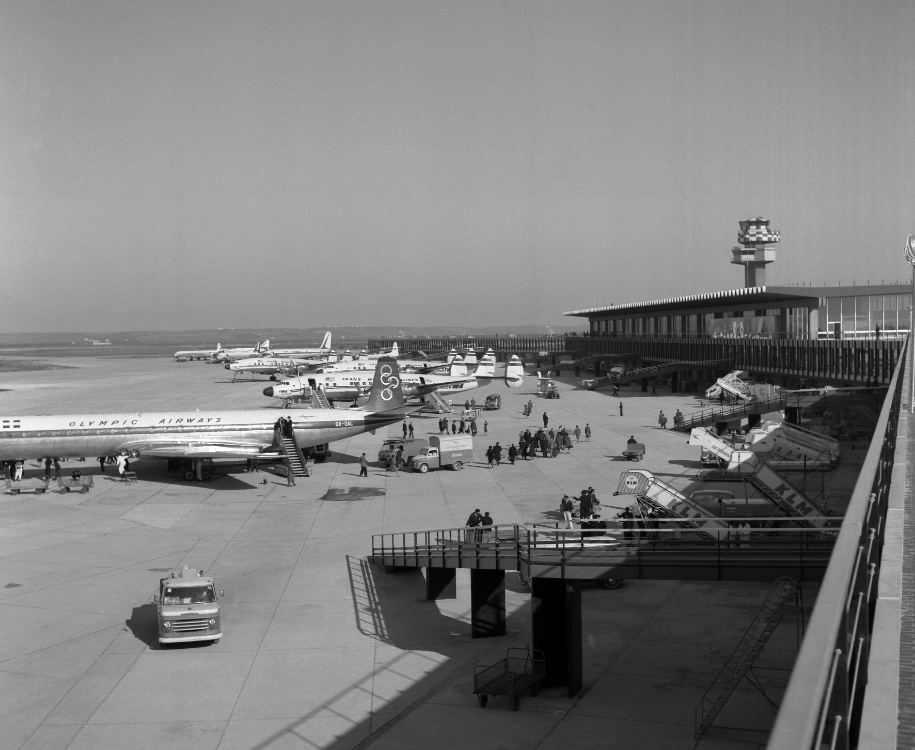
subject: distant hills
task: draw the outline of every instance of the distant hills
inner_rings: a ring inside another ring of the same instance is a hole
[[[570,319],[557,326],[539,325],[507,326],[473,328],[453,327],[395,327],[391,326],[236,329],[208,329],[181,331],[104,331],[21,333],[0,334],[0,347],[56,347],[89,346],[92,339],[109,340],[114,348],[129,347],[173,346],[177,348],[213,348],[218,343],[224,346],[251,346],[266,339],[277,345],[319,346],[325,331],[332,330],[334,348],[352,348],[365,345],[368,339],[423,336],[455,336],[459,338],[470,336],[514,335],[521,336],[544,335],[587,330],[587,322]]]

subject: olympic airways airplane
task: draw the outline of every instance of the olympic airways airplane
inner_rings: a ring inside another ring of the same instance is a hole
[[[466,366],[459,357],[451,363],[449,374],[438,374],[400,373],[406,397],[418,396],[436,390],[443,394],[455,394],[488,385],[494,380],[504,380],[508,387],[515,388],[523,384],[523,365],[517,355],[513,355],[506,367],[505,377],[496,377],[494,358],[484,356],[473,374],[468,374]],[[265,388],[263,392],[266,397],[282,399],[287,404],[292,398],[309,396],[314,389],[321,389],[329,401],[356,401],[365,393],[365,389],[372,383],[373,373],[360,371],[313,374],[284,380],[276,385]]]
[[[401,376],[396,360],[384,359],[375,372],[367,402],[363,407],[343,411],[331,409],[306,409],[281,412],[276,410],[194,411],[77,415],[0,417],[0,460],[22,460],[52,457],[78,457],[123,454],[144,458],[199,460],[206,458],[267,457],[278,455],[279,447],[275,441],[274,426],[278,416],[291,417],[298,444],[304,448],[320,445],[378,429],[397,422],[420,406],[405,406]]]

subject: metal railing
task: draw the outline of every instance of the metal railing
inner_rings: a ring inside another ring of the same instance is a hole
[[[794,750],[827,747],[842,750],[856,746],[867,681],[873,611],[876,598],[902,393],[905,357],[899,357],[871,444],[857,482],[798,657],[767,746],[768,750]]]
[[[753,570],[790,565],[802,572],[808,570],[815,579],[826,565],[838,533],[837,529],[814,529],[800,526],[797,519],[778,517],[723,518],[734,525],[746,519],[754,528],[744,537],[740,536],[736,527],[718,531],[703,530],[704,538],[697,537],[696,530],[683,525],[686,519],[652,519],[625,529],[619,521],[608,521],[609,529],[562,528],[560,524],[520,524],[470,528],[466,527],[373,535],[372,559],[404,567],[496,568],[510,570],[545,568],[558,569],[561,577],[576,579],[597,577],[586,572],[588,568],[617,568],[631,578],[653,577],[651,569],[677,567],[681,572],[691,568],[714,568],[720,580],[725,567]],[[830,517],[830,524],[840,524],[842,517]],[[777,523],[778,527],[765,525],[769,521]]]

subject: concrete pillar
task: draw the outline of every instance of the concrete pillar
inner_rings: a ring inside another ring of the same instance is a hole
[[[502,636],[506,635],[505,582],[505,572],[501,570],[481,570],[471,569],[470,573],[471,593],[471,613],[472,639]]]
[[[556,357],[555,355],[551,355],[550,359],[551,363],[551,365],[555,365],[556,363]]]
[[[808,310],[808,316],[809,338],[811,340],[818,340],[819,311],[818,307],[813,307]]]
[[[793,424],[795,425],[799,424],[799,408],[797,407],[786,406],[785,411],[785,422],[789,424]]]
[[[750,429],[759,425],[761,421],[761,414],[749,414],[747,427]]]
[[[778,338],[787,338],[788,324],[788,312],[787,308],[781,308],[779,312],[779,325]]]
[[[426,601],[445,600],[452,600],[457,598],[456,593],[456,569],[452,568],[436,568],[430,567],[426,569]]]
[[[560,377],[561,375],[561,368],[557,366],[555,370],[555,375],[556,377]]]
[[[602,364],[600,360],[598,360],[594,363],[595,371],[595,378],[602,376],[601,375],[601,364]]]
[[[648,391],[648,384],[649,379],[647,377],[643,377],[642,379],[641,377],[641,392],[644,392],[643,393]]]
[[[676,371],[671,373],[671,393],[679,393],[679,385],[680,373]]]
[[[559,579],[552,579],[533,577],[531,598],[533,648],[543,650],[545,657],[545,672],[543,687],[566,686],[569,698],[575,696],[582,688],[582,636],[581,613],[581,590],[579,582]]]

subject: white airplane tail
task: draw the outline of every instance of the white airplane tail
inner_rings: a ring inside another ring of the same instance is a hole
[[[321,349],[332,349],[332,334],[329,330],[325,334],[320,346]]]
[[[474,376],[477,378],[495,378],[495,358],[488,353],[482,357],[479,364],[474,372]]]
[[[512,355],[506,367],[505,375],[506,385],[510,388],[515,388],[520,387],[523,383],[524,370],[523,369],[523,363],[517,355]]]
[[[397,342],[395,341],[392,346],[392,348],[389,356],[393,357],[395,358],[399,356],[399,348]]]
[[[449,375],[453,378],[467,377],[467,367],[463,360],[460,356],[456,356],[451,362]]]
[[[449,352],[446,358],[446,364],[451,364],[454,359],[458,356],[454,347]]]
[[[468,367],[477,365],[478,361],[474,350],[470,349],[465,355],[463,359],[464,362]]]

